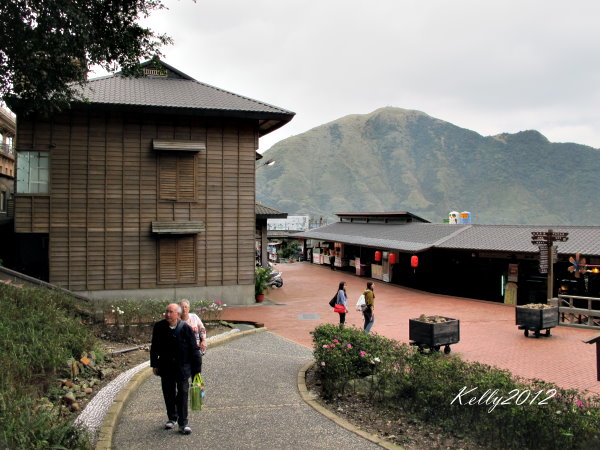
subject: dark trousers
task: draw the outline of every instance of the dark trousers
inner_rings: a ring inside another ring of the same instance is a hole
[[[340,327],[340,328],[344,328],[343,327],[345,323],[346,313],[339,313],[340,319],[340,323],[339,321]]]
[[[368,308],[363,312],[364,318],[364,329],[366,333],[369,333],[371,328],[373,324],[372,309]]]
[[[188,403],[189,379],[184,379],[171,375],[162,375],[161,380],[162,390],[169,421],[177,421],[180,427],[186,426],[188,423]]]

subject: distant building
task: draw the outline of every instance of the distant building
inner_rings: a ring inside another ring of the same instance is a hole
[[[540,248],[532,243],[532,233],[546,232],[549,228],[556,232],[568,233],[568,241],[556,243],[557,262],[554,266],[554,294],[558,292],[586,296],[600,297],[600,226],[570,226],[486,225],[463,223],[448,224],[430,223],[408,212],[384,213],[359,213],[338,213],[339,221],[319,228],[300,233],[296,237],[306,241],[306,252],[312,262],[319,264],[329,264],[329,260],[322,255],[334,252],[336,266],[362,276],[437,293],[510,303],[514,300],[519,304],[530,303],[545,303],[547,296],[546,273],[540,273]],[[568,270],[573,268],[569,259],[580,253],[595,270],[588,270],[581,276],[576,277]],[[516,296],[506,294],[509,288],[516,291]]]
[[[289,215],[284,219],[269,219],[267,222],[267,231],[279,231],[292,232],[307,231],[309,227],[310,216],[306,215]]]
[[[268,234],[268,222],[274,219],[283,220],[287,217],[287,213],[265,205],[257,201],[256,204],[256,232],[255,236],[256,246],[256,263],[264,267],[267,267],[270,259],[269,255]]]
[[[15,166],[16,156],[14,150],[14,140],[16,133],[16,124],[15,119],[10,112],[5,109],[0,107],[0,221],[7,220],[11,215],[9,212],[9,200],[11,200],[14,192],[15,170]]]
[[[204,84],[161,61],[151,61],[143,65],[144,77],[129,78],[116,74],[91,80],[83,89],[88,102],[74,102],[70,108],[50,116],[25,113],[18,103],[11,105],[18,115],[18,161],[15,206],[15,228],[18,251],[16,269],[92,298],[163,298],[218,299],[230,304],[254,303],[255,231],[255,161],[259,138],[292,120],[294,113]]]

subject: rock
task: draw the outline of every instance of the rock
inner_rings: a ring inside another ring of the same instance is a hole
[[[62,385],[68,388],[72,388],[74,385],[74,383],[73,382],[69,380],[66,380],[62,382]]]
[[[67,392],[62,398],[62,400],[66,403],[70,405],[76,402],[76,398],[73,392]]]
[[[91,361],[92,360],[84,356],[82,356],[82,358],[78,361],[84,366],[88,366],[90,363]]]
[[[86,387],[84,390],[85,393],[87,394],[91,394],[93,391],[93,389],[89,387]]]
[[[71,406],[71,410],[74,411],[79,411],[80,409],[80,407],[78,403],[72,403]]]

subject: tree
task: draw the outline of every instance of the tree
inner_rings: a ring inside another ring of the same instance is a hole
[[[160,55],[160,46],[171,43],[171,39],[165,35],[157,35],[153,31],[138,24],[138,20],[149,16],[152,11],[165,8],[161,0],[1,0],[0,5],[0,96],[11,106],[18,104],[21,110],[50,110],[62,108],[75,99],[79,99],[77,87],[85,82],[89,66],[97,65],[112,72],[120,67],[126,75],[135,75],[141,72],[139,65],[141,59]]]

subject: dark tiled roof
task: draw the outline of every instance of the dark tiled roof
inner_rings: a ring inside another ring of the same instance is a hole
[[[538,226],[516,225],[472,225],[461,233],[449,239],[437,246],[438,248],[459,249],[537,253],[539,248],[531,243],[531,233],[535,231],[544,232],[550,229],[556,232],[568,232],[568,240],[564,242],[554,242],[559,254],[566,254],[573,255],[578,252],[588,255],[600,255],[600,227],[586,226]]]
[[[331,241],[384,249],[394,249],[409,252],[418,252],[434,247],[436,243],[464,230],[468,225],[433,224],[427,223],[389,224],[373,224],[343,223],[339,222],[295,235],[299,237]]]
[[[559,254],[573,255],[577,252],[593,256],[600,255],[600,227],[584,226],[540,226],[512,225],[461,225],[420,223],[400,224],[361,224],[340,222],[296,235],[298,237],[346,243],[384,249],[392,249],[407,252],[417,252],[433,248],[528,253],[537,253],[539,248],[531,243],[531,232],[536,231],[546,231],[550,229],[557,232],[568,232],[568,240],[564,242],[555,242]]]
[[[288,213],[280,211],[262,204],[259,202],[255,202],[255,211],[256,217],[261,218],[287,218]]]
[[[136,78],[128,78],[115,75],[91,80],[83,87],[83,95],[93,103],[146,106],[157,107],[233,111],[256,112],[267,114],[294,114],[289,111],[238,95],[191,79],[159,78],[144,77]]]
[[[263,129],[263,135],[290,121],[296,113],[269,104],[248,98],[195,80],[163,62],[159,62],[168,70],[169,77],[151,76],[135,77],[124,77],[119,73],[90,80],[80,89],[84,98],[95,105],[117,106],[123,108],[132,108],[150,112],[156,110],[182,113],[234,117],[253,118],[269,122]]]

